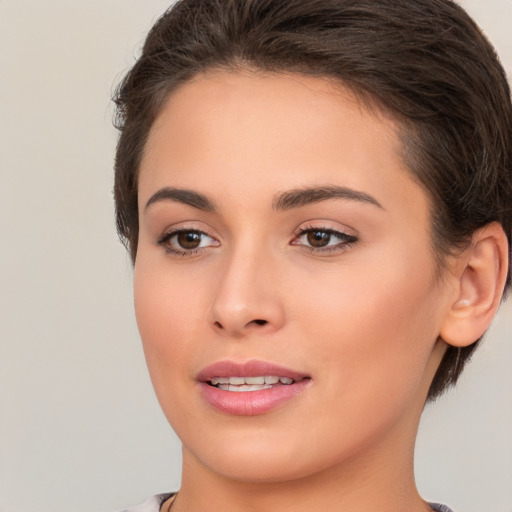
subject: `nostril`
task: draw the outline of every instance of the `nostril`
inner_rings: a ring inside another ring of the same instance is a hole
[[[217,328],[222,329],[223,329],[223,327],[220,322],[216,321],[215,322],[214,324]]]
[[[258,325],[264,325],[268,323],[266,320],[258,319],[254,320],[253,319],[253,323],[254,323]]]

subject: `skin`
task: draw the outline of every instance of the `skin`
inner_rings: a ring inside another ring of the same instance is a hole
[[[183,443],[183,482],[172,511],[311,511],[430,511],[415,489],[413,470],[414,442],[427,391],[446,346],[438,338],[455,294],[451,279],[438,279],[430,235],[428,197],[410,176],[402,160],[399,127],[387,115],[365,108],[345,89],[322,78],[242,72],[215,72],[196,77],[171,95],[151,130],[139,175],[140,232],[134,279],[136,315],[153,384],[163,410]],[[209,405],[200,394],[196,374],[205,366],[221,360],[245,361],[261,359],[308,374],[311,383],[303,393],[266,414],[242,417],[221,413]],[[336,185],[369,195],[381,206],[365,200],[335,197],[286,209],[276,208],[276,197],[289,190]],[[146,202],[165,187],[191,190],[208,197],[216,211],[208,211],[168,197]],[[162,245],[158,240],[177,229],[202,231],[199,251],[182,250],[176,236]],[[347,233],[352,243],[331,234],[327,252],[312,249],[305,229]]]

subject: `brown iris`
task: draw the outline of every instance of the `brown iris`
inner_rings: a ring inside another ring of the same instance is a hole
[[[186,232],[182,232],[177,234],[177,241],[180,247],[184,249],[195,249],[199,247],[201,242],[201,233],[188,231]]]
[[[331,238],[331,234],[325,231],[309,231],[307,234],[307,240],[310,245],[314,247],[324,247],[329,243]]]

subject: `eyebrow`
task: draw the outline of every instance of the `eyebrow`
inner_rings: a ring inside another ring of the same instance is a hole
[[[352,200],[370,204],[384,210],[383,206],[372,196],[363,192],[340,186],[328,185],[330,186],[315,187],[296,189],[280,193],[275,196],[273,203],[273,209],[282,211],[302,207],[310,204],[332,199],[341,199]]]
[[[150,197],[145,206],[144,211],[153,204],[163,201],[171,201],[180,203],[191,206],[197,209],[210,212],[216,210],[214,203],[206,196],[197,192],[191,190],[166,187],[161,189],[160,189]]]
[[[280,193],[275,196],[272,204],[273,210],[284,211],[331,199],[342,199],[358,201],[365,203],[371,204],[379,208],[384,209],[380,203],[372,196],[363,192],[340,186],[328,185],[330,186],[301,188]],[[164,187],[153,194],[147,202],[144,208],[146,211],[149,206],[155,203],[163,201],[172,201],[188,205],[201,210],[210,212],[217,211],[213,201],[206,196],[193,190],[168,187]]]

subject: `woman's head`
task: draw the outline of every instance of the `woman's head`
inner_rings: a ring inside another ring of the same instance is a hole
[[[409,0],[405,2],[342,0],[301,1],[243,0],[214,1],[182,0],[161,17],[149,34],[142,55],[121,85],[116,98],[121,134],[117,151],[115,192],[119,233],[136,260],[139,230],[138,173],[150,131],[170,95],[182,85],[207,72],[215,70],[285,73],[327,78],[339,83],[373,111],[393,118],[399,126],[400,154],[408,170],[428,195],[432,246],[441,275],[447,258],[463,249],[475,231],[494,221],[502,225],[510,243],[512,236],[512,111],[509,91],[504,74],[491,47],[473,22],[455,3],[445,0]],[[450,383],[454,383],[475,345],[462,348],[448,347],[429,393],[432,399]]]

